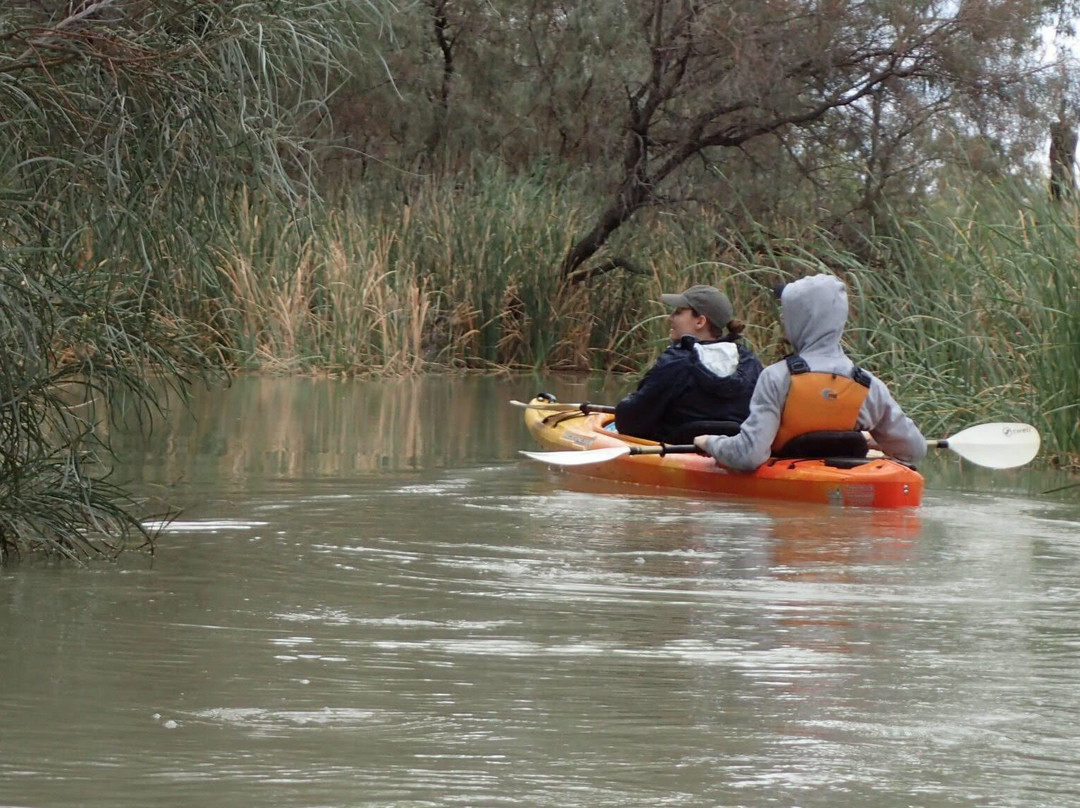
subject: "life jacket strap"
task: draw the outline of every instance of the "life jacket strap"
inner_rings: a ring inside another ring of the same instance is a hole
[[[791,354],[784,357],[786,363],[790,374],[795,375],[808,372],[810,371],[808,364],[799,354]]]

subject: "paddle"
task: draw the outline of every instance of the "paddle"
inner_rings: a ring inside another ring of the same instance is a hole
[[[1005,469],[1025,465],[1035,457],[1040,447],[1040,436],[1035,427],[1020,423],[987,423],[967,428],[945,440],[928,440],[928,447],[949,449],[964,459],[977,465],[994,469]]]
[[[591,450],[542,452],[521,451],[522,454],[532,459],[560,466],[576,466],[607,462],[628,455],[663,455],[677,453],[703,453],[693,445],[672,445],[660,444],[647,446],[621,446]]]
[[[510,400],[512,405],[524,408],[545,410],[556,412],[568,412],[579,411],[586,415],[590,413],[615,413],[615,407],[611,405],[594,404],[589,402],[571,403],[546,402],[540,404],[528,403],[516,400]]]
[[[1040,437],[1036,429],[1030,425],[1017,423],[988,423],[967,428],[948,439],[927,441],[928,447],[949,449],[966,460],[980,466],[995,469],[1005,469],[1024,465],[1034,458],[1039,449]],[[578,466],[607,462],[624,456],[641,455],[661,455],[680,453],[701,453],[694,445],[660,445],[651,446],[624,446],[578,451],[532,452],[524,451],[520,452],[532,459],[558,466]]]

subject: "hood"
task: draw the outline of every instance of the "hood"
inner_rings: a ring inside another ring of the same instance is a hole
[[[693,356],[690,366],[693,375],[700,389],[708,391],[712,394],[727,397],[732,396],[734,391],[741,391],[747,384],[751,390],[761,369],[760,363],[750,351],[740,348],[734,340],[723,339],[718,341],[700,342],[694,341],[692,346]],[[684,338],[689,342],[693,338]]]
[[[848,302],[846,288],[842,281],[830,275],[815,275],[800,279],[784,286],[781,297],[781,319],[786,337],[797,353],[812,352],[838,348],[848,314]]]
[[[722,342],[695,343],[693,347],[702,370],[709,375],[722,378],[729,376],[737,370],[739,362],[739,352],[737,346],[732,342]]]

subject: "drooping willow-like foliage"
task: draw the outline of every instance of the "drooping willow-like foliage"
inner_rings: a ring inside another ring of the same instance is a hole
[[[268,194],[299,214],[309,194],[309,142],[297,133],[312,130],[339,73],[341,53],[354,52],[361,27],[381,24],[378,5],[350,1],[141,0],[17,1],[0,9],[0,562],[23,549],[42,547],[78,558],[149,541],[137,504],[109,480],[108,418],[122,410],[143,420],[157,412],[169,387],[182,393],[192,375],[216,373],[222,366],[221,344],[212,333],[219,280],[215,235],[234,226],[245,194]]]

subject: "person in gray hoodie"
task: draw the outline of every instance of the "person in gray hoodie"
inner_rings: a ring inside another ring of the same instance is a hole
[[[909,417],[905,415],[883,382],[855,365],[842,350],[840,343],[848,313],[847,289],[842,281],[830,275],[812,275],[785,285],[780,293],[781,317],[785,335],[796,353],[765,368],[759,377],[750,404],[750,413],[736,436],[701,435],[693,443],[723,466],[738,471],[753,472],[774,454],[784,454],[784,447],[801,435],[848,431],[869,432],[876,446],[889,455],[907,463],[919,460],[927,453],[927,441]]]

